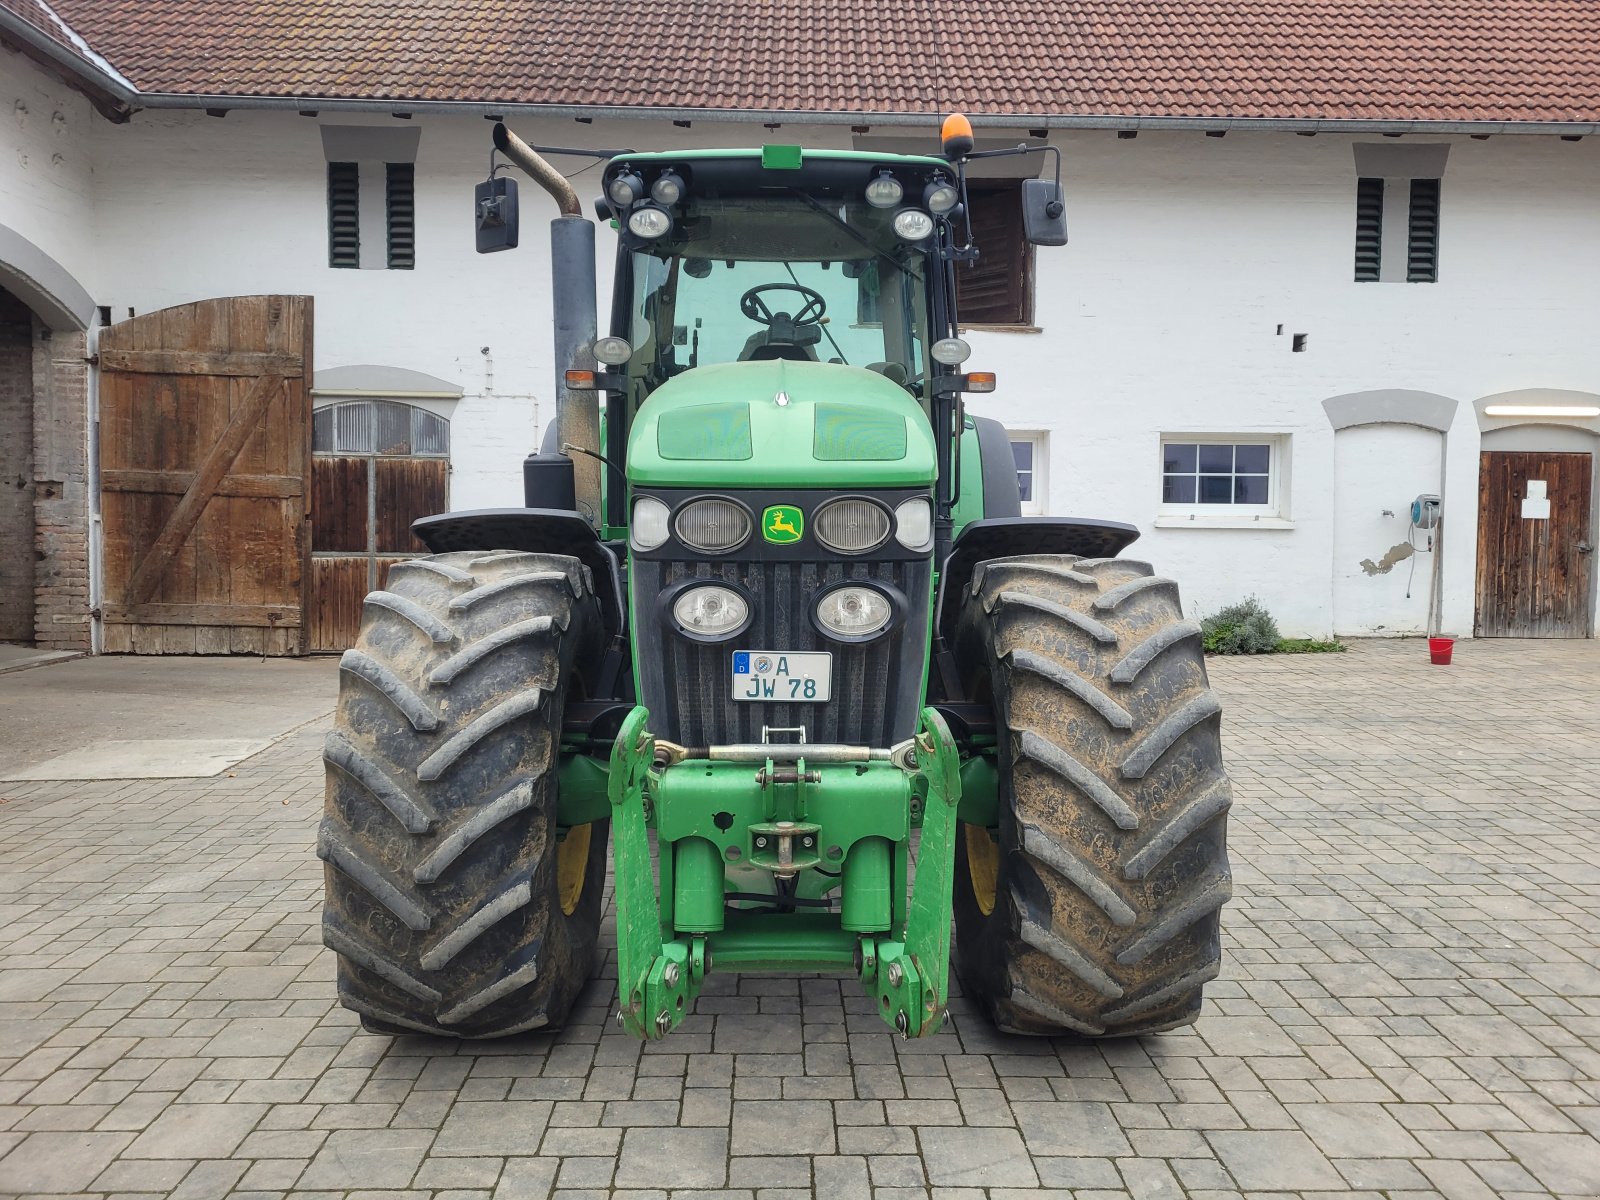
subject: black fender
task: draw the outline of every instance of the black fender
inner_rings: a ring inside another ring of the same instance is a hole
[[[962,596],[978,564],[989,559],[1031,554],[1064,554],[1101,558],[1114,557],[1140,537],[1139,529],[1127,523],[1092,519],[1018,516],[980,519],[966,524],[941,565],[934,623],[935,638],[952,639]]]
[[[608,635],[618,637],[624,633],[626,621],[622,572],[615,550],[600,540],[594,528],[574,510],[507,508],[458,511],[421,518],[412,523],[412,532],[432,552],[514,550],[569,555],[591,568]]]
[[[988,518],[1012,518],[1021,516],[1021,499],[1015,461],[1008,431],[999,420],[985,417],[971,417],[978,441],[983,505],[982,510]]]

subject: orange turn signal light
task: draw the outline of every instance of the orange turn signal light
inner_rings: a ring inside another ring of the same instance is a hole
[[[595,372],[587,370],[570,370],[565,372],[565,383],[567,387],[576,390],[594,390],[596,386]]]
[[[972,152],[975,142],[971,122],[964,114],[952,113],[944,119],[941,132],[941,139],[944,156],[952,160],[963,158]]]
[[[996,375],[992,372],[970,372],[965,377],[965,391],[972,393],[989,393],[994,391],[996,386]]]

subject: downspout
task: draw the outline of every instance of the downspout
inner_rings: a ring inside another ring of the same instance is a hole
[[[554,198],[561,214],[551,223],[551,254],[557,446],[573,460],[574,494],[577,509],[597,530],[602,524],[601,502],[602,494],[599,408],[597,391],[568,388],[566,378],[569,371],[594,371],[592,348],[597,332],[597,300],[594,223],[582,216],[580,203],[573,185],[542,157],[502,123],[496,123],[493,136],[496,149],[525,172]]]

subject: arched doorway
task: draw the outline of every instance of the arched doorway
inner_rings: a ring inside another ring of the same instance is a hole
[[[1335,434],[1335,462],[1332,594],[1334,633],[1345,635],[1393,635],[1419,633],[1437,627],[1436,591],[1431,585],[1441,541],[1433,531],[1412,528],[1410,513],[1412,500],[1421,494],[1443,494],[1444,439],[1457,409],[1457,401],[1431,393],[1398,388],[1341,395],[1322,402]]]
[[[45,650],[87,651],[92,648],[89,521],[91,486],[88,451],[89,391],[88,332],[96,314],[92,298],[70,273],[34,243],[6,225],[0,224],[0,642],[34,645]]]
[[[1600,395],[1554,389],[1530,389],[1487,396],[1475,403],[1480,436],[1475,636],[1493,637],[1587,638],[1594,635],[1596,585],[1597,465],[1600,461]]]

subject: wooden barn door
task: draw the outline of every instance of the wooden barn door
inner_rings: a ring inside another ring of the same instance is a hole
[[[314,652],[341,651],[355,645],[360,627],[363,600],[367,592],[385,587],[390,566],[428,551],[409,531],[412,521],[447,509],[449,424],[444,418],[404,403],[374,399],[337,404],[316,411],[312,479],[312,581],[308,648]]]
[[[1487,637],[1588,638],[1591,634],[1591,583],[1593,568],[1591,517],[1592,455],[1585,453],[1487,451],[1481,454],[1476,635]],[[1530,482],[1542,483],[1548,510],[1535,499],[1531,509],[1523,504],[1530,496]]]
[[[100,476],[104,530],[104,648],[108,653],[296,655],[305,652],[305,596],[310,548],[307,509],[311,430],[308,388],[312,345],[312,299],[295,295],[218,298],[135,317],[105,330],[100,339]]]

